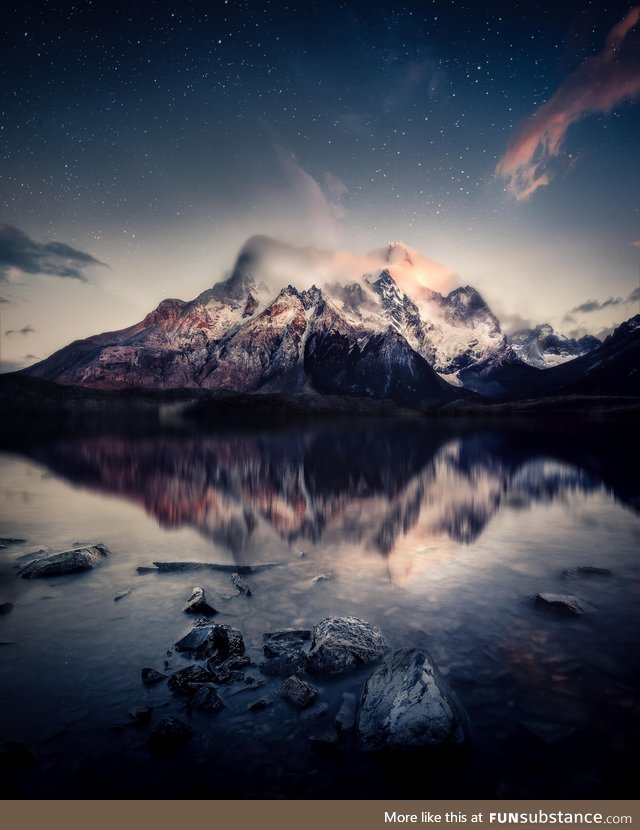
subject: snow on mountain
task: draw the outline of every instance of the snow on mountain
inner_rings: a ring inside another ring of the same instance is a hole
[[[516,355],[527,364],[543,369],[562,364],[575,358],[588,353],[600,345],[600,340],[590,334],[578,339],[569,338],[556,332],[549,324],[541,324],[532,329],[521,330],[509,336],[508,340]]]

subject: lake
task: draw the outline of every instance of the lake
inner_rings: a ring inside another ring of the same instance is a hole
[[[508,420],[337,420],[290,426],[196,430],[169,426],[139,435],[119,428],[4,439],[0,462],[0,537],[9,539],[0,550],[0,602],[15,606],[0,619],[0,741],[22,742],[35,757],[32,764],[0,764],[2,796],[22,798],[600,798],[633,798],[639,725],[640,629],[640,485],[637,472],[638,430],[627,421]],[[261,681],[262,633],[282,627],[311,627],[329,615],[355,615],[381,628],[391,647],[426,646],[468,713],[472,736],[471,748],[455,757],[415,753],[383,758],[361,752],[356,739],[341,746],[310,740],[335,735],[335,715],[346,692],[360,696],[371,666],[334,678],[312,678],[320,697],[311,708],[300,713],[280,698],[278,678],[257,689],[237,682],[218,688],[226,707],[214,714],[193,710],[162,683],[148,688],[139,677],[144,665],[169,673],[190,663],[189,656],[172,648],[194,621],[182,611],[194,585],[202,585],[219,612],[215,619],[241,629],[252,662],[247,674]],[[36,554],[102,541],[112,553],[101,566],[85,573],[29,580],[19,578],[18,568]],[[154,562],[200,562],[236,565],[277,564],[245,576],[254,594],[237,596],[228,572],[209,570],[138,573]],[[159,755],[149,749],[149,728],[171,714],[188,721],[196,735],[176,752]],[[584,614],[563,616],[532,602],[539,591],[577,596]],[[152,706],[151,726],[134,727],[129,711]],[[266,695],[272,703],[262,711],[247,712],[249,704]],[[606,569],[611,573],[580,572],[583,567]]]

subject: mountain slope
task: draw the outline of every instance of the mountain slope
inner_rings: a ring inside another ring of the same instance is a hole
[[[561,364],[588,353],[599,346],[601,341],[591,335],[586,335],[578,339],[569,338],[556,332],[549,324],[541,324],[532,329],[522,330],[514,333],[507,338],[514,352],[523,362],[538,368],[544,369]]]

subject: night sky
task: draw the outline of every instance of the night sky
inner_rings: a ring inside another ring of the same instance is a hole
[[[640,260],[640,6],[624,2],[371,2],[248,2],[213,0],[209,3],[21,2],[4,8],[0,67],[0,307],[3,368],[26,365],[77,338],[135,323],[166,296],[190,299],[226,275],[242,243],[253,233],[269,234],[285,242],[361,254],[400,239],[479,289],[507,328],[549,321],[564,333],[598,332],[638,312],[637,291]]]

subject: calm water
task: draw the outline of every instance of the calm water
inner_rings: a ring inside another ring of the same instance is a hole
[[[179,432],[141,436],[98,434],[6,444],[0,459],[0,536],[26,539],[0,550],[0,602],[15,606],[0,622],[0,741],[23,741],[38,758],[35,766],[2,776],[3,794],[24,797],[551,797],[633,797],[640,717],[639,678],[640,493],[637,430],[623,424],[576,425],[430,424],[410,422],[336,424],[272,431]],[[364,757],[354,745],[337,758],[320,755],[308,738],[331,733],[344,691],[359,693],[370,670],[316,682],[323,706],[299,715],[277,696],[278,683],[233,695],[237,687],[219,687],[227,706],[218,714],[192,713],[163,684],[149,689],[140,683],[141,666],[181,668],[189,658],[170,649],[191,627],[182,609],[194,584],[202,584],[220,612],[216,619],[242,629],[250,658],[260,663],[262,633],[281,626],[311,626],[327,615],[356,615],[380,626],[392,647],[426,645],[468,711],[473,733],[473,748],[460,759]],[[84,574],[28,581],[16,576],[24,556],[96,541],[104,542],[113,554],[101,567]],[[157,758],[148,748],[149,729],[114,728],[128,723],[130,709],[153,706],[152,724],[173,713],[190,721],[198,734],[175,754]],[[137,566],[178,560],[226,563],[283,563],[248,577],[254,596],[234,596],[228,574],[220,572],[137,574]],[[530,597],[541,590],[577,595],[586,613],[566,618],[534,608]],[[586,565],[609,568],[612,575],[584,577],[562,573]],[[246,713],[248,704],[267,694],[275,703],[260,713]],[[116,603],[113,596],[131,587],[133,592]]]

